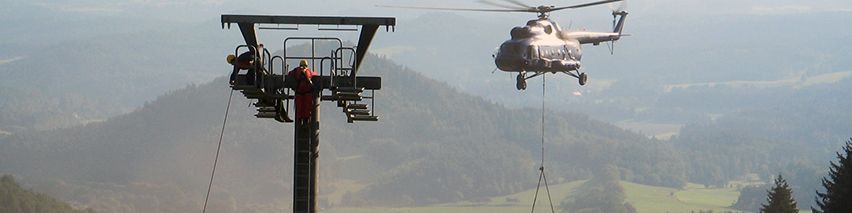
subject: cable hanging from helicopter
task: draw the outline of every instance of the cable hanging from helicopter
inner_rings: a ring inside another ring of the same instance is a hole
[[[622,7],[612,10],[614,20],[613,30],[609,32],[574,31],[563,29],[554,21],[548,18],[551,12],[568,9],[574,9],[617,2],[625,2],[621,0],[605,0],[569,6],[558,7],[554,6],[530,6],[516,0],[502,0],[509,5],[485,0],[479,2],[503,8],[501,9],[458,8],[393,6],[377,5],[381,7],[412,9],[491,12],[513,12],[538,13],[538,19],[530,20],[523,26],[514,27],[510,32],[510,39],[503,42],[493,56],[497,69],[506,72],[517,73],[516,88],[520,90],[526,90],[526,80],[548,73],[562,73],[578,79],[579,86],[587,83],[588,77],[585,73],[580,71],[582,55],[582,44],[589,44],[598,45],[603,42],[614,42],[621,38],[627,13]]]

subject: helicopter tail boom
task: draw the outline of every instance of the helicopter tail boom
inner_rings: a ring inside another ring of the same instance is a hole
[[[594,32],[576,31],[570,32],[566,31],[561,33],[561,37],[564,39],[573,39],[577,40],[581,44],[586,44],[590,43],[596,45],[597,45],[603,42],[616,41],[620,39],[623,34],[623,30],[627,14],[629,14],[625,11],[616,11],[618,12],[613,12],[613,16],[618,18],[617,22],[613,28],[613,32]]]
[[[608,32],[563,32],[562,37],[564,38],[577,40],[581,44],[590,44],[597,45],[603,42],[615,41],[620,39],[621,35],[620,33]]]

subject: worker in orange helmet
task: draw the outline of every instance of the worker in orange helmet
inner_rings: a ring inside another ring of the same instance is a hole
[[[294,78],[297,82],[293,89],[295,90],[295,110],[297,124],[306,124],[311,118],[313,108],[315,99],[314,94],[314,86],[313,77],[318,75],[317,73],[309,69],[307,60],[300,60],[299,66],[290,71],[287,75]]]
[[[249,48],[249,50],[243,53],[238,56],[232,54],[227,56],[227,62],[234,66],[233,70],[230,76],[230,84],[235,86],[236,82],[236,78],[238,74],[239,70],[247,70],[246,79],[248,84],[254,84],[256,76],[255,64],[262,60],[262,56],[257,54],[255,48]],[[263,50],[263,44],[259,44],[258,47],[261,54]]]

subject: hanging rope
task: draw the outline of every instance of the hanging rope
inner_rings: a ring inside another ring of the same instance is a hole
[[[541,186],[542,180],[544,180],[544,184],[547,194],[548,199],[552,213],[555,213],[555,208],[554,208],[548,184],[545,173],[544,160],[545,151],[544,146],[545,138],[544,140],[545,126],[544,120],[545,118],[546,82],[546,75],[542,74],[542,94],[541,117],[541,156],[540,169],[539,167],[540,174],[532,206],[531,213],[534,212],[537,201],[538,194]]]
[[[215,157],[212,171],[206,195],[202,212],[206,213],[206,209],[208,202],[216,169],[218,161],[222,143],[225,128],[227,121],[232,98],[234,90],[231,90],[230,93],[222,126],[219,139]]]

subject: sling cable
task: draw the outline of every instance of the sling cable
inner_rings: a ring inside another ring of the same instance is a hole
[[[203,206],[202,213],[206,213],[206,210],[209,198],[216,169],[218,161],[222,143],[224,133],[227,121],[234,90],[230,90],[230,94],[229,96],[225,114],[224,113],[224,118],[221,130],[217,148],[214,160],[213,167],[206,195]]]
[[[545,117],[546,83],[546,75],[542,75],[542,94],[541,117],[541,160],[539,169],[540,173],[538,183],[534,197],[531,209],[531,213],[535,212],[535,208],[537,201],[538,195],[543,181],[552,213],[555,213],[555,208],[554,208],[545,173],[545,168],[544,164],[545,154],[544,144],[545,140],[544,137],[545,129],[544,121]]]

